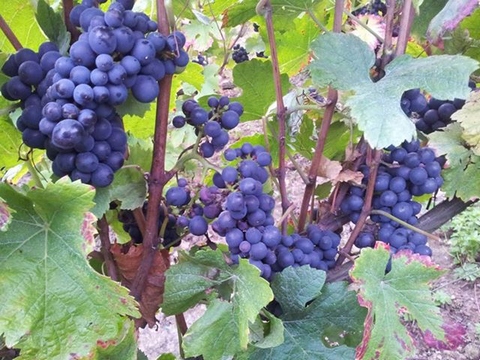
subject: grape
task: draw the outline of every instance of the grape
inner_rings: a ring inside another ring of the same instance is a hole
[[[188,227],[190,232],[191,233],[198,236],[203,235],[207,232],[208,228],[208,224],[206,220],[202,216],[196,215],[190,219]]]
[[[268,254],[268,250],[267,246],[263,243],[259,242],[252,245],[251,245],[249,253],[250,257],[250,259],[256,260],[260,260],[264,259],[267,255]]]
[[[76,156],[75,163],[75,167],[80,171],[86,173],[91,173],[95,171],[98,167],[99,165],[99,160],[96,155],[91,152],[83,152],[85,153],[80,153]]]
[[[422,167],[415,167],[417,168],[413,168],[410,172],[409,179],[414,185],[421,185],[427,180],[428,176],[428,174],[426,170]]]
[[[222,172],[222,179],[223,179],[225,183],[232,183],[236,181],[238,176],[238,173],[236,168],[229,166],[228,166],[224,168]]]
[[[211,137],[216,137],[220,135],[222,130],[221,125],[217,122],[213,121],[209,121],[205,124],[204,129],[205,134]]]
[[[128,91],[126,87],[122,84],[118,85],[108,84],[107,88],[109,92],[110,95],[109,99],[109,103],[112,105],[118,105],[123,104],[126,100],[128,96]],[[132,88],[132,93],[135,97],[135,94]],[[144,90],[148,93],[148,88]],[[137,100],[141,101],[138,97]],[[157,93],[158,91],[158,85],[157,87]]]
[[[103,164],[104,163],[99,163],[97,168],[91,175],[91,179],[90,181],[93,186],[98,187],[105,187],[109,185],[113,182],[114,176],[113,170],[107,165]]]
[[[106,140],[109,138],[112,133],[112,127],[109,121],[105,119],[101,118],[96,120],[97,121],[95,125],[94,130],[91,135],[92,135],[94,139],[98,141],[101,140]]]
[[[30,96],[31,92],[31,88],[30,86],[23,83],[18,76],[13,76],[7,83],[6,88],[8,95],[12,98],[16,100],[25,100]]]
[[[102,53],[97,56],[95,60],[95,64],[98,70],[105,72],[109,71],[113,66],[114,65],[114,61],[111,55],[104,53]],[[123,57],[122,60],[124,59]]]
[[[413,210],[410,204],[406,202],[399,202],[393,206],[392,211],[392,215],[400,219],[401,220],[407,221],[413,214]]]
[[[43,78],[43,71],[39,63],[30,60],[24,62],[19,66],[18,71],[18,76],[22,82],[28,85],[34,85],[34,86],[38,85]]]
[[[93,90],[89,85],[85,84],[81,84],[77,85],[73,91],[73,97],[75,101],[79,104],[83,106],[85,106],[94,101],[94,95]]]
[[[19,66],[23,63],[28,61],[32,61],[38,63],[39,63],[39,55],[32,50],[27,48],[23,48],[19,50],[18,50],[16,54],[14,56],[15,59],[15,63]]]
[[[138,75],[136,81],[131,90],[133,95],[138,101],[146,103],[152,102],[159,94],[159,88],[157,83],[153,77],[146,75]]]
[[[52,133],[52,141],[54,145],[62,149],[71,149],[82,140],[83,136],[85,135],[85,131],[82,125],[78,121],[70,119],[66,119],[57,123]]]
[[[375,240],[374,235],[368,232],[361,232],[355,241],[355,245],[359,248],[373,247],[375,243]]]
[[[224,147],[228,142],[229,140],[229,136],[227,132],[226,131],[222,131],[219,136],[214,137],[211,142],[214,147],[220,149]]]
[[[96,53],[92,50],[88,42],[79,40],[71,45],[70,50],[70,56],[76,65],[82,65],[86,67],[90,67],[94,65],[96,57]]]
[[[90,82],[94,85],[98,86],[102,86],[107,84],[109,80],[108,73],[102,71],[97,68],[97,69],[92,70],[90,74]]]
[[[189,200],[189,196],[186,190],[182,187],[172,187],[167,190],[166,195],[166,197],[165,195],[167,205],[180,206],[186,205],[187,204]]]
[[[203,109],[199,107],[197,107],[191,111],[190,116],[191,121],[193,125],[200,125],[205,124],[208,120],[208,113]]]

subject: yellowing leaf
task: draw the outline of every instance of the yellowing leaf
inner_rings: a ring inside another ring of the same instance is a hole
[[[452,115],[452,119],[460,123],[463,129],[462,137],[468,144],[475,155],[480,156],[480,92],[471,92],[469,97],[463,108],[459,110]]]

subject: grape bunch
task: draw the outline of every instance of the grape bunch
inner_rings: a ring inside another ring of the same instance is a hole
[[[196,63],[203,66],[208,65],[208,61],[207,60],[203,55],[199,54],[196,59],[192,59],[192,62]]]
[[[233,47],[232,59],[233,59],[236,64],[241,63],[249,60],[248,54],[245,48],[240,46],[239,44],[238,44]]]
[[[407,90],[402,96],[401,103],[402,109],[407,116],[412,116],[412,113],[416,113],[415,125],[418,130],[426,134],[428,134],[446,126],[452,122],[451,117],[453,113],[462,108],[465,103],[465,100],[456,98],[452,101],[448,100],[441,100],[431,97],[427,100],[424,94],[418,89]],[[477,85],[472,81],[469,81],[469,87],[474,91]]]
[[[216,219],[212,224],[212,229],[226,240],[234,263],[238,262],[239,258],[248,258],[250,263],[259,268],[261,272],[261,276],[268,280],[276,273],[289,266],[309,265],[316,268],[326,270],[333,267],[339,241],[338,235],[328,232],[324,232],[318,228],[309,227],[308,237],[293,234],[288,236],[282,236],[280,230],[275,226],[272,214],[275,204],[274,198],[263,191],[263,185],[270,178],[266,167],[270,165],[272,160],[271,156],[263,146],[244,143],[241,147],[228,149],[223,153],[227,161],[238,161],[237,166],[226,166],[222,171],[214,174],[213,181],[216,187],[220,189],[233,189],[227,195],[222,208],[215,211],[221,211]]]
[[[219,98],[213,97],[208,98],[208,104],[210,112],[203,108],[194,100],[190,99],[185,101],[182,105],[182,109],[183,115],[177,115],[172,120],[173,127],[180,128],[187,124],[195,127],[197,133],[202,135],[203,139],[199,147],[200,152],[204,158],[212,157],[216,151],[222,150],[230,140],[228,131],[236,127],[240,121],[240,117],[243,113],[243,106],[238,102],[230,102],[229,97],[223,96]]]
[[[22,113],[17,121],[17,127],[22,133],[23,142],[28,146],[34,148],[45,149],[45,143],[47,138],[39,129],[40,124],[42,117],[42,100],[46,93],[47,89],[52,83],[53,69],[56,62],[61,56],[56,45],[50,42],[46,42],[40,45],[38,52],[25,48],[21,49],[9,57],[2,67],[2,72],[11,78],[1,86],[1,90],[2,96],[9,101],[15,101],[20,100],[20,105],[22,109]]]
[[[177,245],[179,244],[180,236],[177,231],[177,219],[173,214],[169,214],[164,207],[160,207],[158,222],[158,226],[160,233],[164,227],[162,245],[166,248]],[[143,237],[134,216],[133,211],[129,210],[120,210],[118,213],[118,219],[122,224],[124,231],[128,233],[135,244],[139,244],[143,242]],[[147,213],[148,202],[145,202],[141,208],[145,217]]]
[[[355,10],[351,13],[355,16],[372,14],[375,15],[385,16],[387,9],[386,5],[383,1],[379,0],[374,0],[370,2],[370,3]]]
[[[421,204],[412,200],[413,196],[418,196],[435,193],[443,183],[441,175],[441,166],[432,149],[420,146],[419,140],[410,142],[404,142],[400,147],[390,147],[388,152],[384,154],[383,163],[379,167],[374,186],[374,196],[372,202],[372,208],[381,210],[409,224],[414,225],[418,223],[417,215],[421,210]],[[384,215],[372,214],[369,219],[377,224],[375,237],[371,230],[363,232],[356,239],[355,245],[360,248],[374,246],[376,239],[390,244],[392,252],[402,249],[410,249],[416,253],[431,256],[431,250],[426,244],[427,240],[425,236],[404,227]],[[364,165],[359,168],[364,175],[363,186],[352,186],[340,207],[343,213],[348,214],[352,222],[356,223],[364,204],[365,188],[368,183],[369,168]]]

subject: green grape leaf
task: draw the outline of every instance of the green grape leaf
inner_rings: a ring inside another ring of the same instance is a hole
[[[122,209],[132,210],[141,207],[145,201],[147,193],[147,184],[144,173],[140,169],[128,167],[123,167],[115,173],[114,181],[110,186],[110,201],[116,200],[120,200]]]
[[[436,150],[437,155],[445,155],[450,167],[460,167],[463,169],[469,162],[473,152],[464,146],[464,141],[462,136],[463,130],[459,123],[453,123],[439,131],[429,134],[429,146]]]
[[[37,51],[40,44],[44,42],[46,38],[42,32],[35,18],[35,10],[32,4],[32,2],[23,0],[9,0],[1,9],[3,18],[15,34],[22,46]],[[17,52],[7,39],[3,32],[0,32],[0,48],[4,52],[12,53]]]
[[[280,71],[291,76],[296,74],[308,64],[310,55],[309,52],[311,42],[319,36],[320,30],[310,18],[306,17],[293,19],[294,28],[290,31],[288,31],[277,38],[276,39],[278,50],[278,57],[280,65]]]
[[[257,348],[261,348],[264,349],[274,347],[281,345],[284,341],[284,329],[283,322],[272,314],[267,311],[262,311],[262,318],[257,317],[254,323],[250,325],[250,344]]]
[[[449,198],[454,196],[458,197],[464,201],[468,201],[474,198],[478,198],[480,195],[480,157],[476,156],[472,156],[470,163],[464,167],[457,166],[449,168],[443,171],[442,175],[444,179],[444,185],[442,185],[442,189]]]
[[[419,13],[414,17],[411,33],[418,39],[424,39],[428,27],[431,21],[444,7],[448,0],[424,0],[421,5]]]
[[[166,315],[170,315],[182,312],[194,305],[200,300],[210,298],[213,288],[222,293],[229,292],[229,303],[216,300],[210,301],[210,310],[191,327],[184,338],[184,346],[187,356],[203,355],[205,359],[221,359],[220,353],[232,354],[241,349],[247,347],[249,334],[249,324],[254,322],[261,309],[273,299],[273,294],[266,280],[260,277],[260,271],[254,266],[249,264],[247,260],[241,259],[239,264],[231,266],[226,263],[224,255],[220,250],[204,250],[196,252],[193,256],[183,253],[178,264],[173,265],[166,273],[165,292],[162,306],[162,310]],[[231,339],[212,347],[211,343],[219,334],[218,328],[236,334]],[[215,332],[211,326],[212,321],[217,323]],[[212,340],[204,342],[206,336]]]
[[[480,112],[480,94],[476,92],[471,92],[471,93],[462,109],[458,110],[451,116],[452,120],[456,120],[461,126],[463,130],[462,137],[468,145],[468,147],[475,155],[480,156],[480,119],[477,117]]]
[[[55,12],[45,0],[38,0],[36,16],[36,20],[49,40],[55,43],[58,47],[61,54],[66,54],[69,46],[70,38],[70,34],[67,30],[62,18],[60,14]]]
[[[7,346],[21,349],[20,359],[51,360],[90,356],[94,351],[99,341],[105,343],[119,340],[127,316],[140,317],[135,301],[128,294],[127,289],[94,271],[88,264],[84,247],[84,240],[80,231],[85,214],[92,206],[93,191],[91,186],[70,182],[65,178],[54,184],[48,184],[46,188],[19,192],[13,187],[4,183],[0,184],[0,196],[12,211],[8,231],[0,233],[0,300],[3,305],[0,309],[0,333],[4,334]]]
[[[267,110],[275,100],[275,90],[272,74],[272,65],[270,61],[262,61],[255,59],[250,61],[241,63],[236,65],[233,70],[234,83],[242,89],[242,95],[235,99],[243,104],[244,108],[244,112],[241,118],[244,121],[259,119],[266,114]],[[288,76],[282,73],[281,77],[282,91],[286,93],[289,86]]]
[[[135,331],[135,327],[133,321],[125,321],[122,331],[118,337],[118,340],[107,342],[99,342],[97,348],[97,352],[95,360],[109,360],[113,359],[132,360],[137,360],[137,349],[138,345],[136,339]]]
[[[222,14],[223,16],[223,27],[234,27],[238,25],[246,23],[250,19],[256,15],[256,11],[255,9],[257,4],[257,0],[245,0],[241,2],[228,0],[230,1],[215,2],[211,5],[213,11],[219,15]]]
[[[311,119],[304,116],[303,120],[300,126],[298,133],[293,136],[289,136],[287,139],[289,140],[289,145],[291,146],[299,153],[307,159],[312,159],[314,152],[316,142],[313,138],[314,132],[314,123]]]
[[[236,322],[237,318],[233,304],[219,299],[214,299],[208,306],[204,315],[191,325],[183,339],[183,348],[186,356],[191,357],[201,354],[204,360],[220,360],[228,356],[233,356],[242,349],[238,340],[239,332],[239,328]]]
[[[354,35],[350,34],[326,33],[315,40],[312,46],[316,59],[311,63],[310,68],[314,82],[318,85],[323,86],[329,84],[340,90],[353,90],[354,94],[347,99],[345,105],[350,108],[351,117],[357,122],[359,129],[363,131],[366,139],[372,147],[381,148],[400,144],[405,140],[410,140],[416,136],[415,124],[405,115],[400,106],[400,100],[404,91],[415,88],[421,88],[437,98],[442,99],[465,98],[470,91],[468,84],[469,75],[479,66],[476,61],[464,56],[456,55],[433,56],[415,59],[407,55],[399,56],[385,68],[386,75],[382,79],[374,83],[370,80],[369,71],[374,62],[375,56],[365,43]]]
[[[431,21],[426,32],[426,36],[429,41],[434,44],[438,44],[440,43],[445,32],[454,30],[463,19],[471,14],[478,6],[478,0],[449,0],[445,6]]]
[[[400,252],[392,256],[391,265],[391,271],[385,275],[385,269],[390,257],[390,252],[382,242],[374,249],[363,249],[351,272],[354,287],[358,288],[358,298],[361,305],[368,308],[368,312],[362,344],[357,349],[357,358],[368,359],[403,359],[413,355],[414,351],[413,340],[400,320],[406,313],[414,320],[422,331],[429,330],[435,338],[442,340],[445,335],[442,326],[443,321],[438,307],[436,307],[431,294],[429,284],[444,273],[426,256],[422,256],[408,252]]]
[[[129,155],[125,162],[125,165],[131,165],[138,166],[142,171],[146,172],[150,171],[152,161],[153,145],[152,141],[140,139],[133,136],[129,135],[128,140]]]
[[[338,360],[353,359],[355,352],[354,347],[360,342],[366,311],[359,306],[356,299],[355,293],[347,290],[347,283],[339,282],[324,285],[325,275],[323,271],[304,266],[297,268],[288,268],[277,274],[272,284],[275,296],[279,301],[284,312],[281,318],[285,327],[284,336],[284,342],[279,346],[267,349],[250,348],[249,360],[285,360],[289,359],[312,360]],[[315,285],[320,286],[315,290]],[[295,291],[302,288],[300,292]],[[310,280],[314,282],[313,286]]]
[[[22,137],[21,133],[12,123],[9,118],[5,115],[0,115],[0,127],[2,130],[0,133],[0,151],[2,155],[0,158],[0,171],[2,171],[12,167],[19,163],[19,149],[22,143]],[[6,101],[2,98],[0,98],[0,104],[4,105]]]

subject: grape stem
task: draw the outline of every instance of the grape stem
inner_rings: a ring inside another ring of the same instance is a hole
[[[392,37],[393,31],[393,26],[396,0],[387,0],[386,4],[387,10],[385,20],[386,24],[385,33],[385,37],[383,47],[383,53],[381,59],[381,69],[383,70],[386,66],[392,59],[393,53]]]
[[[104,260],[104,264],[106,264],[108,274],[113,281],[119,281],[119,278],[116,264],[111,252],[110,251],[111,245],[109,233],[109,226],[106,218],[104,214],[97,222],[99,236],[101,243],[101,252],[103,256]]]
[[[292,203],[289,207],[282,215],[278,220],[276,226],[277,226],[287,219],[290,214],[296,207],[296,205]]]
[[[297,229],[298,232],[302,232],[305,227],[309,208],[314,192],[316,185],[316,179],[319,167],[322,159],[327,135],[335,110],[338,94],[336,90],[329,87],[327,99],[327,104],[319,131],[318,132],[318,137],[312,162],[309,170],[308,177],[309,181],[305,188],[300,210],[299,221]],[[333,31],[337,33],[341,31],[344,2],[343,0],[337,0],[335,3],[335,13]]]
[[[310,17],[315,23],[322,31],[327,32],[329,31],[319,20],[315,15],[311,8],[308,8],[307,13]]]
[[[141,296],[146,285],[148,275],[154,260],[155,254],[158,250],[159,241],[158,232],[158,222],[160,203],[163,197],[163,190],[168,178],[165,169],[165,164],[166,148],[168,128],[168,117],[172,79],[172,75],[167,75],[159,82],[160,90],[157,100],[153,156],[152,165],[148,182],[149,199],[148,204],[143,242],[144,250],[142,254],[142,260],[136,273],[131,288],[131,293],[137,301],[141,301]],[[159,32],[166,36],[169,34],[169,25],[165,5],[163,0],[157,0],[157,19]],[[162,256],[160,261],[165,261]],[[164,267],[168,267],[167,263]]]
[[[412,5],[412,0],[404,0],[403,6],[401,14],[399,34],[397,39],[397,43],[395,51],[395,55],[396,57],[404,54],[406,49],[410,33],[410,29],[412,24],[415,13],[414,7]]]
[[[16,51],[17,51],[23,48],[20,42],[14,33],[6,22],[1,14],[0,15],[0,27],[5,35]]]
[[[261,0],[257,5],[257,13],[261,14],[264,16],[266,23],[271,55],[276,98],[276,110],[279,127],[278,141],[279,143],[279,165],[277,175],[278,179],[282,210],[282,214],[286,212],[290,204],[288,199],[285,179],[286,171],[285,155],[286,147],[286,110],[283,99],[279,65],[272,16],[272,8],[270,0]],[[287,219],[285,218],[281,224],[282,233],[286,234],[287,226]]]
[[[27,157],[26,164],[29,172],[37,188],[42,188],[43,190],[44,186],[40,178],[37,170],[33,161],[31,157],[32,152],[29,152],[29,154]]]
[[[376,209],[374,209],[369,213],[374,214],[382,215],[398,223],[404,227],[419,233],[431,239],[436,241],[440,241],[440,238],[437,236],[427,232],[412,225],[400,219],[399,219],[393,215],[382,210]]]
[[[362,230],[367,218],[370,214],[372,201],[374,192],[375,181],[377,174],[379,164],[382,154],[382,150],[372,150],[369,146],[367,149],[367,163],[370,169],[368,183],[365,196],[364,205],[361,212],[358,220],[347,242],[343,248],[341,253],[339,251],[339,256],[336,262],[336,267],[342,264],[346,257],[345,257],[344,253],[350,253],[352,247],[356,238]]]

